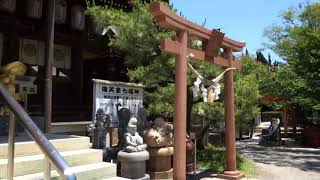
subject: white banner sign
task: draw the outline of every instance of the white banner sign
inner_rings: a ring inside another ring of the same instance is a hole
[[[117,126],[119,120],[117,114],[117,105],[119,110],[122,108],[128,108],[132,115],[137,116],[139,108],[143,108],[143,86],[140,84],[129,83],[109,81],[103,80],[93,79],[93,118],[95,118],[96,111],[101,108],[104,112],[106,114],[110,115],[111,119],[111,126]]]

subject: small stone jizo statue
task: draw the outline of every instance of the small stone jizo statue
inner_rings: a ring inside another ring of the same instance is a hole
[[[137,129],[137,123],[138,123],[137,119],[133,117],[133,118],[130,119],[128,123],[128,127],[126,128],[126,132],[124,135],[125,142],[125,146],[124,151],[127,152],[136,152],[145,151],[147,147],[147,145],[143,143],[143,138],[138,134]]]

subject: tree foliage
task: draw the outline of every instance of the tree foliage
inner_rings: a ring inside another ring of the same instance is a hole
[[[275,88],[274,92],[286,98],[288,104],[308,108],[311,110],[320,110],[320,61],[320,2],[304,5],[302,4],[296,8],[291,8],[281,14],[283,21],[282,25],[273,25],[265,30],[265,36],[268,37],[271,43],[267,45],[281,56],[287,63],[286,65],[282,65],[275,76],[268,83]]]
[[[236,73],[235,80],[235,102],[236,124],[239,130],[248,130],[252,125],[251,120],[260,113],[259,99],[261,98],[260,91],[260,85],[262,84],[263,78],[267,73],[267,66],[261,63],[256,61],[249,56],[241,56],[242,67],[240,72]]]

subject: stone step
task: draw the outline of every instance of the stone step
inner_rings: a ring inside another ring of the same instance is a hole
[[[71,170],[76,174],[77,180],[98,180],[111,178],[116,176],[117,165],[112,163],[104,162],[100,162],[96,163],[84,165],[79,166],[71,167]],[[15,177],[14,180],[43,180],[43,173],[41,172],[42,173],[38,173],[21,176]],[[57,172],[58,171],[53,170],[51,173],[52,180],[58,180],[62,179]],[[0,179],[0,180],[4,180],[5,179]]]
[[[89,137],[81,136],[65,135],[55,134],[44,134],[57,149],[59,152],[75,150],[83,149],[87,149],[90,148],[90,139]],[[26,156],[31,155],[42,154],[37,144],[33,141],[31,139],[27,134],[19,134],[15,139],[15,157]],[[0,159],[3,159],[7,158],[8,145],[7,140],[8,142],[8,137],[6,136],[0,136]]]
[[[85,149],[81,150],[78,150],[61,152],[61,154],[66,161],[70,166],[77,166],[86,164],[90,164],[94,163],[101,162],[103,158],[102,156],[102,152],[101,150],[91,149]],[[15,162],[14,167],[14,174],[15,176],[19,176],[36,173],[41,172],[43,171],[44,163],[44,155],[32,155],[30,156],[16,157],[14,161]],[[7,159],[0,159],[0,178],[5,178],[7,170]]]

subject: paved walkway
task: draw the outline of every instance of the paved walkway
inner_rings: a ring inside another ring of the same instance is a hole
[[[248,158],[254,161],[258,168],[259,175],[258,179],[269,180],[320,180],[320,149],[308,148],[304,148],[300,146],[293,143],[289,138],[284,141],[286,142],[285,146],[279,147],[266,147],[258,145],[258,139],[244,140],[246,141],[237,142],[237,151],[239,152]]]

